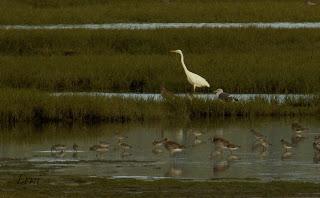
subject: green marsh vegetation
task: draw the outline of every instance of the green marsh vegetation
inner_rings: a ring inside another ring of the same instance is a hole
[[[292,99],[288,98],[281,104],[277,98],[270,101],[262,98],[257,98],[252,100],[233,103],[227,103],[217,100],[206,100],[194,98],[190,101],[189,97],[167,98],[161,101],[137,99],[128,99],[117,97],[108,98],[99,96],[81,96],[77,95],[61,96],[53,96],[45,92],[40,92],[36,90],[12,89],[0,89],[0,119],[1,123],[31,122],[41,123],[48,122],[65,122],[69,123],[78,122],[90,123],[103,122],[141,122],[154,120],[171,119],[191,120],[217,118],[218,117],[242,117],[247,118],[263,116],[305,116],[320,115],[320,98],[317,96],[306,99]]]
[[[28,0],[2,0],[0,3],[0,24],[63,24],[96,23],[125,22],[261,22],[277,22],[281,21],[286,22],[311,22],[320,20],[319,12],[320,6],[310,6],[306,5],[304,0],[277,0],[259,1],[247,0],[243,1],[225,0],[203,0],[199,1],[187,0],[157,0],[153,1],[143,0],[126,0],[122,1],[112,0],[60,0],[50,1]]]
[[[40,178],[38,185],[16,185],[19,174],[1,175],[2,181],[0,187],[7,190],[2,193],[5,197],[43,197],[43,195],[57,197],[71,196],[84,197],[92,196],[99,197],[101,195],[109,197],[152,197],[156,192],[158,197],[222,197],[236,197],[240,195],[244,195],[248,197],[312,197],[317,196],[320,191],[318,184],[305,182],[289,182],[285,181],[269,182],[263,182],[251,179],[239,181],[235,180],[207,181],[182,181],[166,179],[161,180],[149,181],[129,179],[111,179],[76,176],[54,176],[48,175],[45,171],[40,175],[25,174],[27,176]],[[136,192],[140,192],[138,196]]]
[[[320,91],[319,65],[320,55],[320,30],[310,29],[284,30],[247,28],[249,29],[217,29],[213,30],[197,29],[132,31],[116,30],[112,31],[68,30],[32,30],[28,31],[10,30],[0,30],[0,87],[31,88],[49,91],[93,91],[116,92],[159,92],[160,84],[164,83],[167,88],[175,92],[191,92],[191,87],[187,81],[177,55],[168,52],[173,49],[182,49],[185,55],[185,60],[188,68],[206,78],[211,85],[211,89],[222,88],[227,92],[236,93],[316,93]],[[212,90],[202,89],[202,92],[212,92]]]

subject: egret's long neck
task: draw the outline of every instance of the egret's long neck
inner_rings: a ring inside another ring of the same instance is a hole
[[[185,73],[189,72],[184,62],[184,57],[182,53],[180,54],[181,56],[181,63],[184,69]]]

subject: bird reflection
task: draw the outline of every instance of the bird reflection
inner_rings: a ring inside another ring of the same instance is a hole
[[[314,163],[319,163],[320,159],[320,152],[319,151],[315,151],[314,154],[314,155],[313,159]]]
[[[158,147],[162,147],[165,140],[164,139],[162,140],[154,140],[152,143],[153,146],[152,153],[157,154],[161,153],[164,151],[160,148]]]
[[[215,173],[219,172],[223,172],[227,170],[230,166],[229,161],[227,160],[220,160],[222,161],[217,161],[213,163],[213,172]]]
[[[62,158],[66,155],[65,154],[64,150],[62,150],[55,152],[51,152],[51,156],[57,158]]]
[[[173,177],[177,177],[182,175],[182,169],[173,167],[172,167],[166,172],[165,176]]]
[[[315,136],[313,143],[314,154],[313,161],[314,159],[314,163],[319,163],[320,159],[320,136]]]
[[[281,158],[282,160],[289,159],[292,157],[293,153],[289,151],[286,151],[282,153]]]
[[[152,153],[157,154],[159,154],[163,152],[163,150],[159,148],[153,148],[152,151]]]
[[[178,164],[174,162],[170,165],[169,169],[165,174],[166,177],[176,177],[181,176],[183,172],[182,168],[181,168],[176,165]]]
[[[291,141],[294,146],[296,146],[302,141],[306,138],[300,134],[294,134],[296,133],[292,134]]]
[[[252,147],[253,152],[254,151],[259,150],[259,153],[261,157],[265,157],[268,153],[269,146],[271,146],[271,144],[268,140],[266,136],[254,129],[251,129],[250,132],[254,135],[255,139],[255,141]]]
[[[228,156],[228,161],[240,160],[240,157],[236,155],[232,155]]]
[[[221,172],[225,171],[231,167],[232,162],[236,160],[240,160],[240,157],[233,153],[233,152],[237,150],[241,147],[237,145],[232,143],[228,140],[224,138],[216,136],[214,136],[211,140],[211,141],[214,145],[214,150],[215,151],[211,152],[210,158],[213,159],[213,173]],[[227,154],[224,154],[224,150],[228,150]]]

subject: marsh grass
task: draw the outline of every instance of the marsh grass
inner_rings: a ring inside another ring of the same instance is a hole
[[[188,119],[192,120],[222,117],[245,117],[268,116],[295,116],[320,115],[320,98],[317,96],[304,100],[294,99],[287,99],[284,103],[280,103],[276,98],[270,102],[262,98],[257,98],[253,100],[234,103],[227,103],[217,100],[207,100],[185,97],[180,97],[173,99],[166,99],[163,101],[136,99],[127,99],[118,97],[84,96],[75,95],[73,96],[52,96],[47,93],[34,90],[16,89],[0,89],[0,119],[1,123],[30,122],[42,123],[47,122],[82,122],[86,123],[107,122],[143,122],[147,120],[176,119]]]
[[[0,178],[4,181],[0,184],[2,189],[12,189],[12,191],[4,191],[2,194],[6,197],[40,197],[46,194],[46,196],[59,197],[71,196],[84,197],[93,196],[97,197],[102,194],[108,197],[112,197],[116,196],[123,197],[131,197],[132,189],[137,189],[141,198],[153,196],[162,197],[231,197],[246,196],[269,197],[314,197],[320,192],[318,183],[304,182],[279,181],[263,182],[257,179],[252,178],[236,179],[238,178],[226,179],[220,179],[204,181],[169,179],[148,180],[136,179],[112,179],[97,177],[76,176],[72,175],[68,176],[56,176],[45,174],[40,174],[40,181],[37,188],[32,185],[25,185],[22,191],[15,178],[19,178],[19,173],[3,172]],[[35,174],[27,173],[23,174],[28,177],[35,177]]]
[[[273,21],[282,21],[286,22],[291,21],[319,21],[319,17],[320,6],[307,6],[303,0],[279,0],[257,1],[205,0],[200,1],[184,0],[158,0],[154,1],[142,0],[126,0],[122,1],[112,0],[57,0],[53,1],[43,0],[2,0],[0,3],[0,24],[38,24],[93,23],[126,22],[249,22],[264,21],[268,22]]]
[[[55,30],[45,31],[40,30],[28,31],[0,31],[0,86],[16,88],[33,88],[50,91],[93,91],[116,92],[158,92],[160,84],[164,83],[168,89],[177,92],[186,92],[191,91],[191,87],[186,80],[177,55],[169,53],[168,50],[180,48],[184,51],[186,63],[190,70],[206,78],[211,85],[211,89],[222,88],[227,92],[236,93],[314,93],[320,91],[319,68],[320,46],[320,30],[281,30],[267,29],[263,30],[248,28],[249,29],[187,30],[114,31]],[[211,92],[212,90],[202,89],[201,92]]]
[[[238,29],[173,29],[149,30],[80,30],[0,30],[0,55],[42,55],[46,56],[57,55],[76,55],[83,54],[87,55],[98,54],[102,55],[119,53],[124,54],[167,54],[170,49],[182,49],[187,53],[191,54],[220,53],[238,53],[273,52],[288,52],[295,51],[303,54],[313,52],[318,49],[320,42],[320,29],[269,29],[247,28],[242,28]]]

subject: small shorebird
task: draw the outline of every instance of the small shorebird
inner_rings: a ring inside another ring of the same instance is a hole
[[[132,147],[132,146],[124,142],[119,141],[118,144],[122,149],[127,150],[131,149]]]
[[[213,138],[210,138],[212,143],[213,143],[216,149],[216,150],[220,151],[218,153],[222,154],[223,153],[223,149],[228,149],[226,145],[230,143],[229,141],[221,137],[214,136]]]
[[[195,136],[194,145],[197,145],[202,143],[202,140],[197,137],[199,136]]]
[[[213,136],[215,137],[211,138],[211,142],[215,144],[224,144],[229,143],[229,141],[221,137]]]
[[[227,149],[231,152],[229,153],[232,154],[232,152],[239,149],[241,147],[238,145],[236,145],[225,139],[221,137],[214,136],[211,140],[215,145],[216,146],[221,149]]]
[[[95,151],[101,153],[109,151],[110,150],[106,147],[102,147],[99,145],[94,145],[90,147],[89,150],[91,151]]]
[[[154,140],[152,143],[153,146],[158,147],[162,146],[164,141],[165,140]]]
[[[252,132],[255,137],[257,141],[262,141],[260,140],[266,139],[266,136],[265,136],[261,133],[255,130],[256,129],[251,129],[250,132]]]
[[[292,145],[297,146],[301,141],[305,139],[306,138],[300,135],[292,135],[291,137],[291,141]]]
[[[292,130],[296,132],[297,133],[301,133],[306,131],[307,130],[309,129],[305,127],[304,127],[300,124],[297,122],[293,122],[291,125]]]
[[[185,146],[180,144],[173,141],[168,140],[168,138],[165,138],[164,141],[164,143],[163,143],[165,147],[170,153],[171,154],[182,152],[185,148]]]
[[[309,0],[307,0],[306,3],[307,5],[312,6],[314,6],[318,4]]]
[[[281,141],[283,149],[285,149],[285,152],[288,152],[288,150],[293,148],[292,144],[288,142],[283,139],[281,139]]]
[[[316,151],[320,152],[320,136],[315,136],[313,144],[313,147]]]
[[[198,131],[194,131],[193,130],[192,135],[196,137],[202,136],[202,133]]]
[[[229,150],[231,155],[233,154],[233,151],[237,150],[241,147],[238,145],[236,145],[229,142],[230,143],[226,144],[226,148]]]
[[[220,88],[216,90],[215,93],[218,98],[218,99],[228,102],[238,101],[238,99],[234,97],[227,93],[223,92],[223,89]]]
[[[58,152],[56,151],[62,152],[60,151],[64,152],[66,150],[66,146],[62,144],[54,144],[56,145],[52,145],[51,150],[51,152],[55,151]]]
[[[176,94],[175,96],[173,92],[169,91],[165,88],[163,84],[162,84],[160,88],[161,92],[161,96],[165,99],[174,99],[177,97]]]
[[[159,148],[158,147],[162,146],[164,142],[164,140],[154,140],[152,143],[152,144],[154,148],[153,147],[152,151],[154,154],[158,154],[163,152],[163,150]]]
[[[100,147],[109,148],[110,144],[108,142],[104,141],[100,141],[99,144]]]
[[[264,139],[263,138],[260,142],[261,147],[262,145],[263,151],[264,151],[268,149],[271,144],[268,140]]]
[[[128,138],[128,136],[118,135],[117,136],[118,143],[119,141],[123,141],[123,140]]]
[[[73,151],[76,152],[78,151],[79,146],[78,145],[74,143],[73,146]]]

